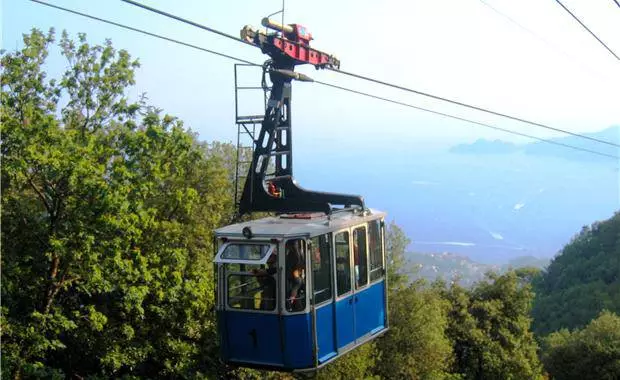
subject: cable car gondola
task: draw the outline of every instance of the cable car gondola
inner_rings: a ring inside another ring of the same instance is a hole
[[[285,214],[227,226],[215,231],[219,246],[216,258],[218,283],[217,292],[218,328],[220,333],[221,355],[225,362],[245,366],[295,371],[312,370],[320,367],[350,350],[384,333],[388,326],[386,307],[387,298],[385,274],[384,235],[384,212],[354,208],[334,212],[330,215],[320,214]]]
[[[282,25],[264,18],[263,25],[282,33],[267,34],[245,26],[241,32],[242,38],[258,47],[272,58],[263,65],[263,87],[270,92],[258,137],[254,141],[253,157],[238,205],[237,221],[242,216],[256,211],[274,212],[276,216],[232,224],[216,230],[217,314],[221,358],[226,363],[240,366],[288,371],[313,371],[357,347],[385,333],[388,328],[385,259],[385,213],[367,208],[361,196],[310,191],[299,187],[293,179],[291,120],[291,80],[312,81],[308,76],[294,72],[295,65],[311,64],[318,68],[338,68],[340,63],[337,58],[309,47],[311,36],[301,25]],[[266,83],[267,74],[273,85],[268,89]]]

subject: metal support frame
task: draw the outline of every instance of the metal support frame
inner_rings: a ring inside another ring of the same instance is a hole
[[[365,208],[362,196],[311,191],[298,187],[293,178],[291,115],[292,80],[295,76],[293,70],[298,62],[286,56],[282,56],[281,52],[268,47],[262,50],[274,58],[263,65],[263,87],[267,87],[265,78],[268,73],[272,84],[269,98],[259,134],[254,140],[254,150],[251,164],[248,170],[242,195],[238,204],[238,216],[258,211],[282,213],[293,212],[323,212],[330,215],[334,205],[341,205],[347,208],[355,206]],[[274,167],[273,172],[267,172],[270,167]]]
[[[254,149],[251,162],[241,196],[238,202],[238,217],[257,211],[282,213],[295,212],[322,212],[329,215],[337,204],[346,208],[356,207],[365,208],[363,197],[357,195],[338,194],[306,190],[297,185],[293,178],[293,142],[291,130],[291,104],[293,79],[305,81],[313,81],[307,76],[295,72],[295,65],[312,64],[319,68],[328,66],[339,67],[339,61],[332,56],[315,50],[295,39],[293,35],[283,39],[273,34],[261,34],[244,28],[247,40],[260,47],[261,51],[270,57],[263,66],[262,89],[268,89],[267,74],[272,83],[258,137],[254,136]]]
[[[239,80],[239,72],[245,68],[254,68],[255,66],[247,64],[234,64],[235,93],[235,123],[237,127],[236,155],[234,203],[238,211],[244,184],[248,178],[247,173],[251,170],[252,158],[254,151],[256,126],[263,123],[264,115],[239,115],[239,91],[255,91],[260,90],[263,94],[263,107],[266,107],[270,89],[264,86],[248,86],[240,85]]]

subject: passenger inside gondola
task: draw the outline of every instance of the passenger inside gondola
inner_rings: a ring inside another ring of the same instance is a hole
[[[260,303],[260,310],[274,310],[276,303],[276,281],[274,276],[277,272],[277,254],[273,253],[267,261],[268,268],[264,269],[252,269],[252,273],[256,276],[259,283],[262,289]]]
[[[300,246],[303,244],[303,240],[299,239],[286,241],[286,266],[287,292],[286,307],[288,311],[299,311],[305,309],[305,257],[303,248]]]

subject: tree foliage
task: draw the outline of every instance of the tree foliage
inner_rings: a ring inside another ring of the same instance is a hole
[[[386,250],[387,272],[387,278],[390,289],[397,289],[406,286],[408,278],[407,274],[405,273],[407,261],[405,255],[407,248],[411,241],[406,235],[404,231],[393,221],[387,226],[386,233]]]
[[[83,33],[75,42],[64,33],[58,44],[69,65],[60,78],[48,79],[43,67],[49,48],[55,41],[53,30],[47,35],[35,30],[24,36],[24,49],[2,55],[2,300],[2,369],[5,376],[84,376],[96,374],[112,377],[131,375],[173,377],[212,372],[217,368],[215,349],[214,298],[211,231],[231,214],[228,174],[217,151],[209,153],[179,121],[145,104],[143,100],[133,103],[125,96],[126,87],[134,83],[134,72],[138,65],[125,50],[116,51],[108,40],[104,45],[89,46]]]
[[[377,345],[381,353],[381,360],[377,362],[375,373],[386,379],[441,379],[448,378],[452,357],[452,345],[445,333],[448,323],[447,316],[449,305],[447,301],[441,298],[441,294],[433,289],[424,286],[421,280],[408,286],[392,291],[389,311],[390,329],[386,335],[378,341]]]
[[[340,380],[355,379],[369,379],[374,378],[374,366],[378,361],[377,359],[380,354],[373,341],[345,354],[340,358],[321,369],[317,374],[317,378],[321,380],[327,380],[336,379]]]
[[[571,332],[567,329],[562,329],[549,335],[543,342],[543,362],[552,379],[561,380],[570,380],[593,379],[608,380],[617,379],[620,374],[620,316],[608,311],[603,311],[583,329],[576,329]]]
[[[598,222],[582,229],[551,263],[541,277],[534,282],[536,297],[533,310],[534,324],[534,331],[541,335],[564,328],[571,329],[584,326],[604,309],[620,314],[620,213],[616,213],[612,218],[602,222]]]
[[[531,304],[534,296],[529,285],[517,272],[512,271],[502,275],[491,273],[487,274],[488,280],[481,282],[471,291],[454,284],[443,292],[451,304],[447,334],[453,344],[454,358],[454,373],[458,373],[465,379],[535,379],[541,377],[541,367],[537,355],[537,345],[530,328],[531,319],[530,314]]]

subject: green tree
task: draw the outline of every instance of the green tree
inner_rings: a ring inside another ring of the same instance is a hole
[[[2,271],[2,373],[6,377],[133,376],[160,377],[197,377],[218,372],[213,304],[214,300],[211,230],[225,222],[232,213],[229,175],[218,152],[199,144],[180,121],[146,105],[143,99],[133,104],[124,93],[134,82],[134,71],[139,65],[126,51],[113,49],[111,42],[90,46],[82,33],[76,43],[63,33],[59,45],[69,65],[62,77],[48,80],[44,68],[49,47],[56,41],[53,31],[46,35],[36,29],[24,36],[24,49],[2,55]]]
[[[408,278],[405,272],[406,258],[405,256],[407,247],[412,242],[406,235],[404,231],[393,221],[387,226],[386,233],[386,250],[387,272],[388,286],[389,284],[390,289],[397,289],[406,286]]]
[[[377,345],[381,353],[381,360],[377,362],[375,370],[383,379],[440,379],[451,378],[449,372],[452,359],[452,344],[445,334],[448,323],[447,316],[449,304],[435,289],[425,287],[423,281],[417,281],[408,287],[396,290],[391,293],[389,313],[390,329],[386,335],[377,341]]]
[[[620,212],[609,219],[583,228],[551,263],[543,274],[533,282],[536,295],[533,311],[534,323],[534,331],[538,334],[542,335],[564,328],[581,328],[598,315],[601,310],[606,309],[620,314]]]
[[[543,340],[543,353],[542,358],[545,368],[549,372],[551,379],[564,380],[574,380],[591,379],[608,380],[617,379],[620,375],[620,316],[608,311],[603,311],[583,329],[577,329],[571,332],[567,328],[551,334]]]
[[[530,328],[531,320],[530,315],[531,305],[534,295],[528,282],[511,270],[502,276],[489,271],[487,275],[488,280],[481,282],[472,290],[467,290],[455,284],[444,290],[444,297],[450,301],[449,325],[446,332],[452,342],[455,359],[453,372],[462,375],[464,379],[535,379],[541,377],[541,367],[536,353],[537,346]]]
[[[340,380],[355,379],[369,379],[374,377],[373,368],[377,360],[379,354],[374,341],[363,345],[345,354],[323,368],[319,370],[316,377],[321,380],[325,380],[336,379]]]

